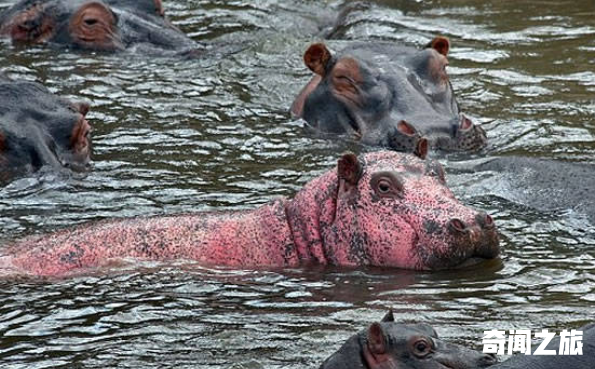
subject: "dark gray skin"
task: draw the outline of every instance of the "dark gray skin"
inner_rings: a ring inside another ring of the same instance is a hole
[[[360,332],[353,336],[335,353],[323,362],[320,369],[467,369],[484,368],[496,363],[497,359],[492,355],[486,354],[440,340],[432,327],[426,324],[405,324],[395,323],[392,311],[383,318],[381,322],[372,324],[369,328]]]
[[[488,171],[496,173],[495,178],[488,179],[489,184],[479,183],[477,192],[490,194],[491,193],[515,203],[544,212],[555,212],[571,210],[588,218],[590,222],[595,223],[595,194],[592,189],[595,182],[595,164],[583,163],[574,163],[523,157],[494,157],[471,167],[466,163],[463,172],[471,171],[475,173]]]
[[[437,37],[423,50],[382,42],[355,43],[333,55],[323,43],[312,44],[304,56],[305,64],[316,74],[295,100],[291,109],[293,114],[306,120],[311,127],[320,132],[350,135],[365,144],[381,146],[399,151],[416,152],[425,146],[451,151],[472,151],[480,149],[487,144],[486,132],[461,113],[446,71],[449,42],[446,38]]]
[[[14,44],[47,44],[78,49],[112,52],[135,48],[150,52],[155,51],[174,51],[184,53],[198,53],[203,47],[186,36],[165,17],[161,0],[105,0],[99,1],[77,0],[22,0],[4,11],[0,16],[0,35],[11,38]]]
[[[505,361],[496,365],[490,367],[490,369],[587,369],[593,369],[595,366],[595,324],[590,324],[578,329],[583,331],[583,355],[555,355],[549,356],[521,355],[516,355]],[[560,338],[558,334],[547,346],[547,350],[554,350],[559,353],[560,342]],[[534,343],[531,348],[533,352],[538,346]]]
[[[91,151],[91,127],[85,118],[90,105],[83,103],[75,103],[55,95],[38,83],[26,81],[13,81],[0,73],[0,183],[6,182],[17,176],[29,174],[45,166],[57,168],[67,167],[78,170],[86,168],[89,164]]]

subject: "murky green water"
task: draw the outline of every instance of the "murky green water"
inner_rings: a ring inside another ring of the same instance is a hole
[[[479,346],[483,330],[498,328],[575,328],[595,317],[595,229],[589,221],[574,212],[543,213],[510,200],[498,173],[464,173],[458,169],[484,156],[523,155],[593,163],[595,155],[595,27],[592,1],[400,1],[382,1],[365,18],[351,19],[342,39],[385,39],[421,46],[438,33],[452,39],[449,72],[464,112],[486,125],[491,146],[483,153],[439,156],[449,170],[449,185],[464,202],[490,212],[500,227],[504,247],[502,260],[475,270],[430,274],[385,270],[212,270],[183,265],[160,267],[148,263],[116,273],[50,282],[0,281],[0,364],[1,368],[314,368],[350,335],[393,307],[399,319],[428,321],[444,336],[460,343]],[[94,170],[86,175],[61,176],[50,173],[18,180],[0,190],[0,239],[7,240],[98,219],[219,209],[251,208],[279,195],[292,196],[305,182],[332,167],[339,153],[357,146],[309,137],[287,112],[293,97],[310,77],[300,58],[339,4],[316,1],[282,0],[249,1],[165,1],[170,17],[197,41],[241,41],[248,48],[231,56],[214,56],[197,61],[68,53],[42,48],[23,50],[0,44],[0,68],[13,76],[40,81],[59,94],[91,101],[95,143]],[[329,42],[338,49],[343,40]]]

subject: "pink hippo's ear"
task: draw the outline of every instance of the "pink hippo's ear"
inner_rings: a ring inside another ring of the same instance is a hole
[[[358,182],[362,175],[363,171],[362,165],[355,154],[349,152],[343,155],[338,161],[338,176],[340,180],[343,180],[347,183],[352,186],[356,186]]]
[[[330,52],[327,48],[323,43],[315,43],[310,46],[304,55],[304,61],[306,65],[311,70],[315,73],[323,77],[325,76],[326,72],[326,67],[332,56]]]
[[[393,322],[395,321],[393,311],[391,308],[385,315],[381,321],[382,322]]]
[[[439,52],[441,54],[445,56],[447,56],[449,51],[450,45],[449,41],[446,37],[438,36],[431,41],[431,42],[426,45],[426,48],[432,48]]]

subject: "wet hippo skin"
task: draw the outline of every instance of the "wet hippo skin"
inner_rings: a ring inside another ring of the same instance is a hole
[[[0,35],[10,38],[16,44],[38,44],[42,43],[79,49],[107,51],[120,51],[137,46],[149,51],[162,50],[190,51],[199,49],[200,45],[187,37],[182,32],[169,22],[165,16],[161,0],[105,0],[99,1],[77,0],[22,0],[4,11],[0,16]]]
[[[349,153],[340,158],[335,169],[311,181],[291,200],[282,198],[251,211],[202,213],[149,218],[136,218],[101,222],[51,234],[28,238],[2,248],[0,267],[32,275],[55,276],[99,266],[120,258],[156,260],[189,259],[205,265],[222,265],[238,267],[274,266],[278,267],[317,264],[356,267],[366,265],[422,270],[437,270],[457,267],[481,260],[495,258],[499,253],[499,240],[495,224],[489,215],[462,205],[446,186],[443,169],[440,163],[390,151],[359,156]]]
[[[465,164],[465,168],[459,168],[464,172],[494,172],[494,177],[474,185],[468,190],[488,194],[493,194],[518,204],[544,212],[565,212],[570,210],[580,215],[585,215],[591,223],[595,223],[595,194],[593,190],[595,182],[595,164],[589,163],[576,163],[553,160],[525,157],[511,156],[509,157],[494,157],[485,159],[479,164],[471,165]]]
[[[76,103],[52,94],[47,88],[36,82],[12,80],[0,73],[0,184],[11,180],[18,176],[29,174],[45,166],[57,168],[68,167],[77,170],[85,169],[90,161],[91,145],[91,127],[85,117],[89,109],[89,105],[85,103]]]
[[[472,369],[488,367],[497,362],[495,356],[486,354],[441,340],[433,328],[426,324],[401,324],[394,321],[393,313],[389,312],[379,323],[375,323],[348,339],[339,350],[323,362],[319,369],[438,369],[442,368],[459,369]]]
[[[445,150],[455,151],[478,150],[487,144],[486,132],[461,113],[446,71],[450,43],[445,37],[436,37],[423,50],[384,42],[374,41],[363,43],[356,42],[336,53],[332,53],[324,43],[312,44],[304,54],[305,65],[316,74],[295,99],[291,109],[293,115],[303,118],[314,130],[325,133],[345,134],[366,144],[381,146],[399,151],[416,152],[425,145]]]

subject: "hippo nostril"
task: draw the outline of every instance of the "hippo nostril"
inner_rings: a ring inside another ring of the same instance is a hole
[[[467,233],[469,229],[468,228],[466,224],[461,220],[456,218],[451,219],[448,224],[449,230],[453,233]]]
[[[464,115],[461,115],[461,119],[460,123],[459,128],[461,131],[466,131],[470,130],[473,126],[473,124],[471,120]]]
[[[476,218],[477,223],[483,228],[486,229],[494,229],[495,225],[493,219],[489,214],[482,212],[477,215]]]

